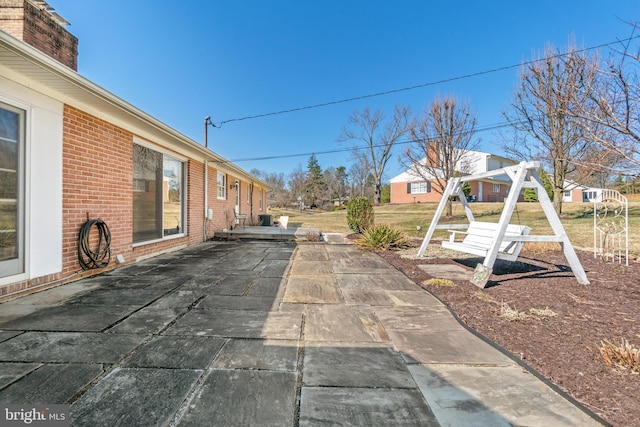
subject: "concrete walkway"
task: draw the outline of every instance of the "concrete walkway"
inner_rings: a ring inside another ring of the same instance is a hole
[[[298,426],[323,425],[387,426],[391,425],[442,426],[587,426],[599,424],[513,361],[460,326],[443,305],[375,254],[362,252],[350,245],[300,244],[277,242],[211,242],[121,268],[108,274],[0,304],[0,403],[71,403],[71,425],[99,426],[144,425]]]

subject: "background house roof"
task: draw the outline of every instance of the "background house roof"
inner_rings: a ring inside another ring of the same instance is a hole
[[[461,170],[465,170],[467,174],[476,174],[488,171],[489,159],[504,163],[504,166],[513,165],[519,163],[512,159],[484,152],[469,150],[465,150],[466,152],[462,160],[458,162],[456,169]],[[418,181],[423,181],[425,176],[431,176],[432,180],[443,176],[443,174],[438,174],[438,176],[434,176],[426,171],[421,174],[416,171],[416,164],[402,173],[390,179],[391,183]],[[505,176],[504,178],[500,177],[491,178],[486,181],[493,181],[497,180],[504,181],[510,180]],[[423,158],[421,162],[426,162],[426,158]]]

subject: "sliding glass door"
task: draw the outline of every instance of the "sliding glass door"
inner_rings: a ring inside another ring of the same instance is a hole
[[[0,103],[0,278],[22,273],[24,272],[24,156],[24,131],[25,111]]]

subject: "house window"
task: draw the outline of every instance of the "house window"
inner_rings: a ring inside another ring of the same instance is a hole
[[[564,191],[563,194],[565,198],[570,198],[571,196],[571,191]]]
[[[218,172],[217,175],[217,198],[222,200],[226,200],[226,174],[222,173],[223,172]]]
[[[501,191],[501,184],[493,184],[493,193],[500,193]]]
[[[26,112],[0,102],[0,277],[4,277],[24,273],[24,174],[25,124]]]
[[[251,185],[248,185],[247,192],[247,203],[249,204],[251,203],[252,189]]]
[[[259,206],[259,210],[262,211],[263,209],[263,191],[261,188],[259,191],[259,203],[258,201]]]
[[[185,215],[185,193],[186,189],[184,175],[186,169],[184,161],[142,145],[134,144],[133,214],[133,242],[137,243],[160,239],[165,237],[184,233]]]
[[[407,189],[409,194],[425,194],[431,192],[431,187],[430,182],[426,181],[422,181],[420,182],[414,182],[408,183],[408,187]]]

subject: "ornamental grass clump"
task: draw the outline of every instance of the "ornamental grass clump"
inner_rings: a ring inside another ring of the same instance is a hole
[[[406,248],[410,246],[409,241],[404,233],[387,224],[378,224],[365,229],[360,237],[355,242],[360,248],[371,250],[398,250]]]
[[[640,373],[640,349],[633,346],[624,338],[621,341],[620,345],[616,345],[607,340],[603,340],[598,348],[601,358],[603,359],[607,366],[613,365],[629,369],[638,373]]]

